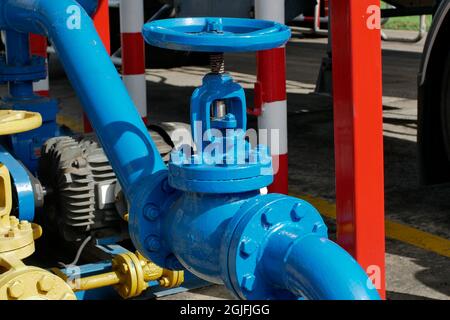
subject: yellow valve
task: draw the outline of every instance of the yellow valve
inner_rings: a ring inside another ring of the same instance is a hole
[[[172,288],[180,286],[184,281],[184,271],[174,271],[160,268],[150,261],[146,259],[138,252],[136,252],[136,255],[141,262],[144,271],[145,281],[148,282],[154,280],[158,280],[161,287],[168,288]]]
[[[159,281],[160,286],[166,288],[170,288],[179,287],[184,281],[184,271],[174,271],[166,269],[163,269],[163,274]]]
[[[105,273],[78,279],[69,283],[73,291],[85,291],[109,286],[113,286],[122,298],[126,299],[136,297],[142,294],[148,287],[148,282],[153,281],[158,281],[162,287],[169,288],[175,287],[181,285],[184,280],[184,271],[173,271],[162,269],[152,262],[146,259],[138,253],[134,254],[131,252],[124,252],[113,257],[112,264],[112,271]],[[58,269],[51,269],[55,274],[67,282],[68,276]]]
[[[11,180],[9,172],[6,166],[0,163],[0,254],[14,253],[19,259],[23,259],[31,255],[34,251],[34,240],[40,237],[42,233],[41,227],[35,224],[30,223],[27,221],[20,221],[15,217],[10,215],[12,204]]]
[[[34,253],[34,240],[40,237],[42,233],[40,226],[24,221],[20,221],[15,217],[10,215],[12,203],[11,181],[8,169],[4,165],[0,163],[0,300],[76,300],[75,295],[70,286],[60,278],[46,270],[35,267],[27,266],[21,261]],[[0,124],[0,130],[3,129],[3,124]]]
[[[5,272],[0,275],[0,300],[76,300],[76,297],[70,286],[57,276],[46,270],[39,268],[24,265],[20,260],[20,263],[14,263],[14,267]],[[0,264],[9,265],[11,260],[3,254],[0,254]]]
[[[0,135],[7,135],[19,133],[29,131],[38,128],[42,125],[42,116],[38,113],[25,111],[11,110],[0,110]]]
[[[0,233],[9,230],[10,225],[10,221],[9,217],[12,207],[12,200],[11,181],[9,171],[6,166],[0,163]]]

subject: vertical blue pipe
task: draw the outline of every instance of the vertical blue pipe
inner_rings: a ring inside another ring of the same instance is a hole
[[[75,0],[5,0],[0,2],[0,25],[24,33],[29,32],[47,35],[51,39],[57,53],[93,127],[117,175],[126,195],[129,197],[133,184],[160,171],[167,170],[148,132],[98,35],[91,19]]]
[[[25,66],[29,64],[31,59],[29,48],[29,39],[27,33],[23,33],[17,32],[13,30],[8,30],[5,32],[6,38],[6,57],[8,65],[17,66]],[[9,82],[9,92],[11,96],[16,97],[26,97],[28,98],[34,96],[33,90],[33,86],[32,81],[17,81],[15,82]]]

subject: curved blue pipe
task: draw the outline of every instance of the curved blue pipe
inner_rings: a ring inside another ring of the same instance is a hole
[[[287,228],[281,228],[272,235],[266,248],[265,256],[262,260],[265,268],[265,273],[273,282],[274,286],[285,289],[296,296],[316,300],[380,300],[379,294],[361,267],[348,253],[336,244],[328,239],[314,234],[309,234],[303,237],[299,236],[293,241],[290,237],[293,233]]]
[[[2,0],[0,4],[0,28],[47,35],[52,41],[70,80],[77,93],[131,205],[130,218],[130,230],[136,230],[134,242],[137,246],[141,245],[163,258],[175,257],[159,264],[179,261],[200,277],[225,284],[239,296],[245,298],[277,297],[276,291],[286,291],[297,297],[332,299],[354,299],[379,298],[373,289],[364,287],[367,282],[367,277],[350,256],[319,233],[312,235],[311,225],[324,225],[316,210],[300,200],[280,195],[258,196],[256,191],[243,194],[207,195],[196,193],[182,193],[172,192],[162,184],[167,170],[136,109],[106,51],[87,13],[73,0]],[[291,215],[293,208],[299,208],[304,218]],[[246,244],[250,239],[255,239],[252,249]],[[263,286],[264,290],[253,290],[256,285]],[[284,242],[286,250],[279,250]],[[165,203],[160,209],[155,204]],[[173,268],[181,267],[174,262]]]
[[[226,283],[227,277],[226,258],[222,257],[220,253],[229,224],[240,208],[246,201],[255,197],[260,193],[258,191],[239,194],[210,194],[186,192],[172,204],[168,213],[164,215],[162,223],[162,233],[170,236],[165,237],[162,244],[175,255],[185,268],[195,275],[212,283],[221,284]]]
[[[336,300],[379,300],[380,296],[364,271],[354,259],[343,249],[327,238],[325,225],[315,209],[302,200],[275,194],[260,196],[257,191],[241,194],[223,194],[219,195],[187,192],[170,205],[167,213],[163,214],[161,223],[162,227],[161,251],[172,252],[185,268],[199,277],[213,283],[224,284],[238,297],[244,299],[299,299]],[[261,227],[261,219],[263,212],[270,212],[274,226]],[[292,220],[290,211],[293,206],[300,207],[302,218],[296,222]],[[249,290],[242,278],[249,276],[255,281],[254,290]],[[249,243],[250,240],[254,244],[243,250],[243,242]]]
[[[65,70],[106,153],[126,195],[130,194],[133,184],[160,171],[167,170],[146,128],[98,35],[91,19],[82,7],[74,0],[5,0],[0,2],[0,26],[4,29],[11,29],[25,33],[34,33],[47,35],[52,41]]]

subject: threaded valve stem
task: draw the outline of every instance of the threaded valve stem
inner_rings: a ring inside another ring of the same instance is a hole
[[[211,72],[215,74],[223,74],[225,71],[225,69],[224,54],[222,53],[218,54],[214,54],[210,55],[210,62]]]

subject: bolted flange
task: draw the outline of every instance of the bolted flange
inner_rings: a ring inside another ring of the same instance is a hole
[[[68,284],[62,279],[46,270],[40,268],[21,265],[6,272],[0,275],[0,300],[76,300],[76,296]]]
[[[299,237],[314,233],[321,237],[327,237],[327,231],[324,223],[319,213],[308,203],[299,199],[276,194],[270,194],[265,196],[261,196],[241,207],[241,210],[230,223],[221,249],[222,254],[228,253],[226,257],[229,270],[229,277],[225,282],[226,286],[234,292],[240,299],[296,299],[291,293],[286,291],[274,291],[270,282],[263,272],[263,255],[259,252],[265,252],[267,244],[267,238],[272,234],[284,230],[295,231],[296,237],[288,238],[294,241]]]

